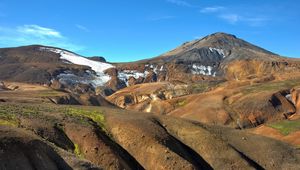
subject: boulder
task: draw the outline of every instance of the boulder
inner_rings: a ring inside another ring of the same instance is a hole
[[[48,99],[55,104],[71,105],[80,105],[80,104],[75,97],[71,96],[72,95],[68,95],[66,96],[59,96],[49,97]]]
[[[294,106],[288,99],[286,96],[288,95],[288,92],[286,91],[280,91],[282,92],[278,92],[274,94],[273,94],[270,100],[270,101],[275,109],[279,112],[286,118],[288,118],[288,117],[296,112],[296,110]]]
[[[110,68],[106,70],[105,69],[105,74],[108,74],[109,76],[114,77],[118,75],[118,70],[115,68]]]
[[[52,80],[51,83],[50,87],[57,90],[62,90],[64,87],[64,85],[57,80]]]
[[[78,101],[79,99],[80,104],[90,106],[111,106],[113,105],[106,100],[100,95],[88,94],[82,94],[81,96],[80,94]]]
[[[151,71],[150,71],[148,75],[146,77],[144,81],[144,83],[156,82],[157,80],[157,76],[155,72]]]
[[[6,89],[6,88],[3,82],[0,82],[0,91],[2,91]]]
[[[126,85],[124,81],[120,80],[117,76],[112,76],[114,77],[110,77],[112,78],[107,82],[105,86],[113,90],[114,91],[120,90],[121,89],[125,87],[126,87]]]
[[[128,86],[132,86],[138,84],[137,82],[137,78],[136,80],[135,78],[131,76],[130,78],[129,76],[128,82]]]

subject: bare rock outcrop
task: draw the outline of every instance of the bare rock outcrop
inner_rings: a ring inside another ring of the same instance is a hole
[[[296,113],[299,114],[300,114],[300,88],[293,88],[290,93],[291,93],[291,100],[294,105],[296,109]]]

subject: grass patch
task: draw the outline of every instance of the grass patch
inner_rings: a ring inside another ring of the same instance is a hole
[[[268,125],[268,126],[278,130],[279,131],[284,135],[288,135],[293,132],[300,130],[300,120],[288,121],[290,120],[285,120],[280,122],[269,124]]]
[[[48,121],[55,123],[58,122],[56,118],[50,115],[60,115],[68,117],[72,117],[74,121],[75,120],[83,124],[88,125],[91,123],[87,120],[90,119],[97,124],[98,127],[107,133],[105,126],[105,121],[104,117],[103,112],[95,108],[83,108],[75,106],[58,106],[43,104],[0,104],[0,120],[3,120],[1,124],[14,125],[18,125],[19,119],[26,118],[39,118],[43,120]]]
[[[17,127],[19,123],[18,124],[18,120],[15,114],[14,113],[13,109],[11,107],[7,107],[0,105],[0,125],[10,126]]]
[[[39,109],[40,108],[29,105],[22,105],[11,104],[7,105],[0,105],[0,117],[4,116],[7,117],[19,115],[34,115],[39,114]]]
[[[287,81],[276,82],[272,82],[257,84],[249,86],[243,89],[243,93],[246,94],[254,93],[258,92],[267,91],[277,91],[285,89],[291,88],[299,84],[300,82],[300,80],[285,80]]]
[[[65,94],[59,91],[49,90],[45,90],[38,93],[39,97],[46,97],[61,96]]]
[[[193,93],[200,93],[204,92],[209,89],[209,84],[207,83],[200,83],[196,84],[193,84],[191,87],[192,94]]]
[[[225,81],[219,80],[216,81],[201,81],[196,83],[190,84],[189,83],[188,90],[189,92],[193,94],[196,94],[206,92],[213,88],[217,87]]]

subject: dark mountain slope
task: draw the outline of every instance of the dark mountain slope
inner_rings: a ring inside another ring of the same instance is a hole
[[[46,46],[35,45],[28,46],[13,48],[6,48],[0,49],[0,80],[14,81],[21,82],[37,83],[44,84],[50,84],[52,79],[59,74],[65,71],[70,70],[74,72],[82,73],[89,68],[81,66],[75,65],[68,65],[61,60],[59,54],[50,51],[40,50]]]
[[[230,79],[246,79],[250,76],[253,77],[260,77],[266,74],[271,74],[280,72],[282,73],[288,71],[298,71],[299,69],[300,60],[297,60],[285,58],[259,47],[238,38],[236,36],[224,33],[215,33],[198,40],[188,42],[166,53],[154,58],[137,61],[138,62],[119,64],[119,70],[131,68],[133,69],[139,65],[145,65],[145,71],[152,67],[152,68],[156,69],[156,75],[163,75],[164,80],[179,80],[187,82],[188,81],[197,81],[203,79],[208,79],[206,76]],[[160,70],[159,68],[166,68]],[[179,74],[174,74],[175,72]]]

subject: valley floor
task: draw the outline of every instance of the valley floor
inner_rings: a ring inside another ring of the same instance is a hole
[[[63,105],[54,104],[52,99],[67,96],[65,92],[53,90],[47,87],[14,83],[9,83],[9,89],[1,89],[0,97],[0,169],[298,169],[300,164],[299,137],[299,117],[295,116],[289,120],[283,120],[265,124],[253,129],[242,130],[216,125],[210,125],[191,120],[170,116],[120,109],[113,106],[101,106]]]

